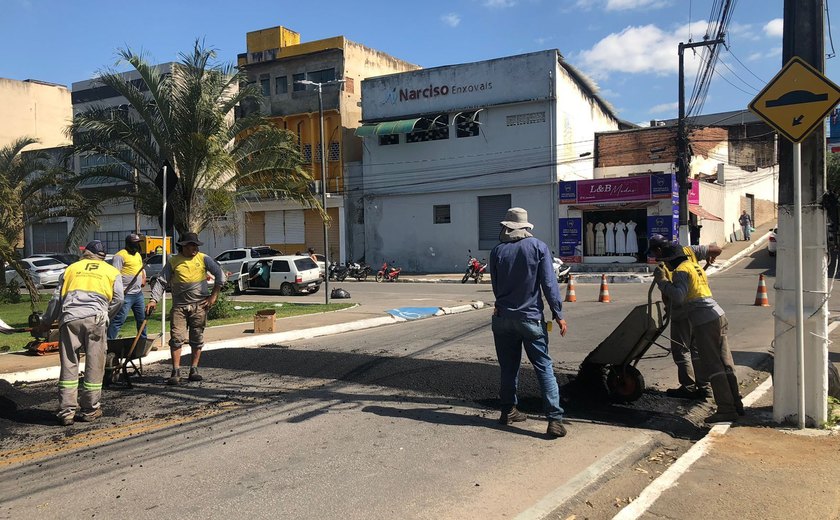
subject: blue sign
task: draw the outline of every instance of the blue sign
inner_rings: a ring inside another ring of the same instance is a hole
[[[577,198],[577,181],[559,181],[559,202],[568,204],[576,202]]]
[[[677,187],[675,177],[673,174],[667,174],[660,173],[651,175],[651,199],[667,199],[672,197],[675,192],[677,192]]]
[[[655,234],[659,234],[663,236],[668,240],[675,240],[676,232],[678,225],[678,219],[671,215],[660,215],[658,216],[647,216],[647,228],[648,236]]]
[[[561,259],[577,257],[583,256],[580,250],[582,243],[582,218],[559,218],[559,255]]]

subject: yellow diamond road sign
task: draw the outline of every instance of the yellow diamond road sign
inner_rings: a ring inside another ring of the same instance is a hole
[[[800,142],[817,127],[840,100],[840,88],[829,80],[815,68],[798,57],[793,57],[767,85],[749,105],[749,109],[763,119],[790,140],[796,143]]]

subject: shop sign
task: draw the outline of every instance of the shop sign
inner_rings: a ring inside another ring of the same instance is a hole
[[[670,241],[675,240],[678,235],[678,216],[672,215],[649,215],[647,218],[647,229],[648,237],[654,234],[660,234]],[[655,258],[649,257],[648,259],[648,263],[656,263]]]
[[[559,257],[565,262],[579,263],[582,262],[582,218],[559,218]]]
[[[650,179],[651,185],[651,199],[669,199],[677,189],[675,177],[673,174],[666,173],[652,174]]]
[[[700,196],[699,181],[696,179],[689,179],[690,185],[688,196],[688,203],[698,205],[700,204]]]
[[[576,202],[577,198],[576,181],[561,181],[559,184],[559,200],[561,204],[571,204]]]
[[[645,175],[636,177],[605,179],[577,181],[577,203],[595,202],[650,200],[651,196],[651,187],[650,176]]]

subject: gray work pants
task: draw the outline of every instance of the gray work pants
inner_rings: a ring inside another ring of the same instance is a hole
[[[736,376],[734,370],[734,364],[726,339],[728,324],[726,317],[722,316],[717,319],[704,324],[692,327],[693,338],[705,373],[710,381],[714,397],[719,413],[729,413],[736,412],[741,400]]]
[[[59,349],[61,366],[59,384],[60,416],[73,415],[81,404],[81,411],[87,413],[100,407],[100,402],[107,348],[107,321],[105,316],[99,315],[71,321],[63,324],[59,332]],[[86,350],[84,379],[81,391],[79,393],[79,355],[82,348]]]
[[[679,385],[689,389],[700,388],[707,388],[709,384],[708,379],[705,375],[696,347],[693,342],[690,320],[686,319],[676,319],[671,321],[671,351],[672,357],[677,367]]]

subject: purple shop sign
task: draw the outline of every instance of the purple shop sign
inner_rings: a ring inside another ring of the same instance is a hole
[[[698,205],[700,204],[700,194],[699,181],[696,179],[690,179],[690,188],[688,194],[688,203]]]
[[[577,181],[577,199],[578,203],[618,201],[651,200],[651,186],[650,177],[645,175],[636,177]]]

